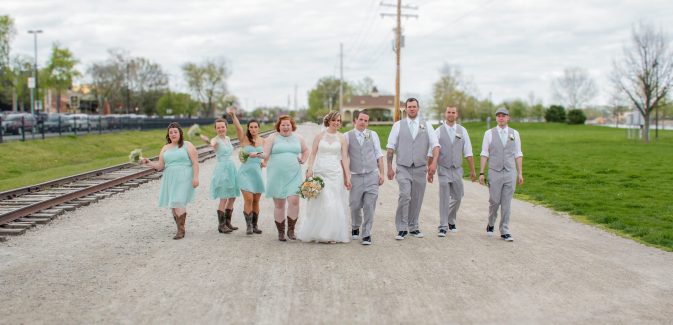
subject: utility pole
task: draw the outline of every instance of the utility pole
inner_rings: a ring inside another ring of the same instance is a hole
[[[298,107],[297,104],[297,93],[298,87],[296,83],[294,86],[294,110],[296,111]]]
[[[340,43],[340,73],[339,94],[339,113],[342,117],[343,115],[343,43]]]
[[[400,62],[402,42],[401,21],[401,17],[409,18],[410,17],[418,18],[418,15],[414,14],[402,14],[401,12],[402,8],[415,10],[419,8],[406,5],[402,7],[401,0],[397,0],[397,5],[382,3],[379,5],[389,7],[396,7],[396,14],[381,13],[382,17],[390,16],[392,17],[396,17],[397,24],[395,30],[395,44],[394,48],[396,55],[396,83],[395,87],[396,91],[395,96],[395,102],[394,121],[400,120]]]

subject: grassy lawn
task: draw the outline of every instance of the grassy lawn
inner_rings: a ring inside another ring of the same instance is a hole
[[[626,130],[601,127],[538,123],[512,123],[511,126],[519,131],[522,137],[525,185],[517,188],[517,198],[543,204],[557,211],[567,212],[579,221],[598,225],[619,234],[668,251],[673,251],[673,206],[672,193],[673,175],[671,167],[673,160],[673,131],[659,132],[659,140],[648,145],[626,138]],[[466,127],[471,137],[474,154],[479,155],[484,132],[486,128],[485,123],[466,123]],[[371,127],[378,132],[385,148],[390,127]]]
[[[151,131],[129,131],[100,135],[96,134],[75,136],[67,136],[22,142],[17,141],[0,144],[0,191],[21,187],[127,162],[130,151],[136,148],[141,148],[145,157],[157,156],[165,142],[166,130],[153,130]],[[201,127],[205,134],[209,136],[214,136],[215,132],[212,125]],[[228,127],[228,133],[232,138],[236,137],[234,127]],[[274,125],[263,125],[261,129],[266,130],[272,129]],[[204,142],[196,139],[192,142],[198,146]]]

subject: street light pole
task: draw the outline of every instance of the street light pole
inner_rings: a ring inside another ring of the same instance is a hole
[[[35,98],[31,100],[31,114],[34,115],[36,109],[35,105],[35,101],[39,99],[37,71],[37,60],[38,62],[37,53],[37,34],[39,34],[43,32],[42,30],[29,30],[28,33],[33,34],[34,38],[34,53],[35,51],[34,64],[33,75],[35,86]]]

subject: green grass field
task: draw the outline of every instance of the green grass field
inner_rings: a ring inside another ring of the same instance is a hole
[[[157,156],[165,142],[166,130],[154,130],[152,131],[127,131],[100,135],[96,134],[75,136],[67,136],[22,142],[8,142],[0,144],[0,191],[31,185],[55,179],[127,162],[129,153],[136,148],[141,148],[145,157]],[[214,136],[215,132],[212,125],[201,127],[205,134],[209,136]],[[228,135],[235,139],[235,130],[231,125],[228,129]],[[272,129],[274,125],[263,125],[261,129],[266,130]],[[198,146],[204,144],[203,141],[195,139],[193,143]]]
[[[673,160],[673,131],[660,131],[658,140],[646,145],[636,140],[626,139],[626,130],[602,127],[539,123],[514,123],[510,125],[519,131],[522,138],[523,164],[525,184],[517,189],[518,198],[542,204],[555,210],[566,212],[579,221],[598,225],[619,234],[668,251],[673,251],[673,175],[671,167]],[[486,125],[482,123],[466,123],[470,135],[475,156],[479,155]],[[391,127],[371,127],[378,132],[384,147]]]

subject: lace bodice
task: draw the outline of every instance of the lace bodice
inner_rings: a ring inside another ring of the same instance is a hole
[[[333,135],[328,133],[325,133],[320,142],[318,146],[317,157],[324,156],[324,157],[331,156],[333,159],[336,155],[336,158],[341,159],[341,143],[337,135]]]

